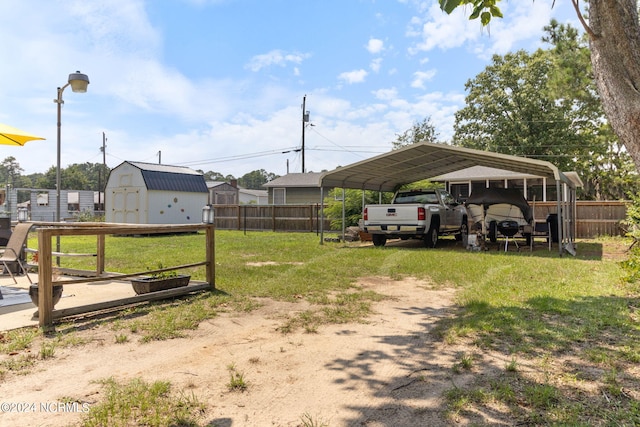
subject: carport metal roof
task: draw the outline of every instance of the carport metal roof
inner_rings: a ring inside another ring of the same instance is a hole
[[[323,173],[320,178],[321,187],[353,188],[367,190],[394,191],[404,184],[430,178],[478,165],[507,170],[543,177],[564,183],[575,189],[575,181],[569,178],[550,162],[447,145],[424,142],[410,145],[403,148],[327,172]]]

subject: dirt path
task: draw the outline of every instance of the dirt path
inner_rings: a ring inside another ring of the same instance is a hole
[[[442,347],[430,333],[438,321],[452,315],[454,308],[454,292],[448,289],[432,289],[428,283],[411,279],[399,281],[383,278],[368,278],[360,281],[361,286],[394,298],[374,304],[374,313],[365,323],[322,326],[313,335],[300,331],[284,335],[275,329],[283,323],[286,315],[307,308],[304,302],[290,304],[266,300],[261,308],[249,314],[225,314],[204,323],[187,338],[144,344],[133,341],[116,345],[114,332],[104,327],[84,332],[96,338],[89,344],[68,349],[57,349],[53,359],[38,363],[34,372],[26,376],[8,375],[0,385],[1,401],[9,402],[45,404],[65,397],[72,397],[91,404],[100,400],[100,386],[94,381],[111,377],[122,380],[140,377],[147,381],[159,380],[170,381],[177,390],[191,391],[208,406],[203,423],[221,427],[256,426],[299,426],[303,415],[307,414],[316,422],[332,426],[383,426],[442,425],[442,392],[452,387],[451,368],[456,359],[456,349]],[[0,425],[25,426],[61,426],[79,422],[82,414],[61,412],[49,413],[37,410],[31,414],[0,413]],[[230,380],[229,366],[242,373],[249,388],[244,392],[230,392],[227,387]],[[457,375],[455,381],[465,381],[464,375]]]

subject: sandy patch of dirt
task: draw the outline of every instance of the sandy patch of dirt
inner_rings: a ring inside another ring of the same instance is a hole
[[[302,416],[308,414],[319,424],[334,426],[433,426],[450,425],[444,421],[442,395],[444,391],[472,380],[472,374],[453,375],[451,367],[458,361],[461,349],[445,346],[433,334],[434,326],[455,313],[454,290],[434,288],[427,282],[409,278],[397,282],[388,278],[372,277],[359,280],[361,286],[392,297],[373,305],[374,313],[363,323],[320,326],[317,333],[309,334],[299,331],[284,335],[277,330],[289,315],[309,308],[306,302],[291,303],[263,300],[262,307],[248,314],[226,313],[203,323],[186,338],[142,344],[133,340],[123,344],[115,344],[115,332],[103,327],[77,333],[93,337],[89,344],[67,349],[57,349],[53,359],[40,361],[30,375],[8,375],[0,385],[1,401],[23,403],[47,403],[68,396],[93,405],[101,399],[101,388],[95,381],[111,377],[124,381],[137,377],[150,381],[170,381],[177,390],[192,391],[207,408],[202,423],[220,427],[257,426],[300,426]],[[38,411],[26,414],[0,413],[0,425],[61,426],[79,422],[81,413],[48,413]],[[231,364],[242,374],[249,387],[244,393],[228,391]],[[489,365],[504,366],[505,360],[483,360]]]

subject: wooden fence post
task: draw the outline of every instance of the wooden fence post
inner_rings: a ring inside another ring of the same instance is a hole
[[[52,273],[52,252],[51,233],[45,229],[38,229],[38,308],[39,326],[46,332],[52,330],[53,320],[52,314],[53,308],[53,296]]]
[[[206,229],[206,259],[207,263],[206,268],[206,279],[210,286],[212,291],[216,289],[215,284],[215,225],[209,225]]]
[[[276,218],[275,205],[272,205],[272,231],[276,232]]]
[[[96,272],[99,277],[105,270],[105,234],[97,234],[97,249]]]

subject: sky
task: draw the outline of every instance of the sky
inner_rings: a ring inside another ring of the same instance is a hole
[[[542,46],[543,27],[553,18],[580,28],[569,0],[515,1],[500,2],[505,18],[494,20],[488,29],[469,19],[469,9],[460,8],[450,16],[441,11],[436,0],[40,0],[4,1],[0,3],[0,122],[47,139],[29,142],[23,147],[0,145],[0,160],[13,156],[26,174],[43,173],[57,164],[57,88],[66,85],[69,74],[78,71],[88,75],[90,82],[87,93],[74,93],[69,86],[64,90],[61,120],[61,165],[105,162],[111,169],[126,161],[169,164],[240,177],[256,169],[279,175],[296,172],[315,172],[330,170],[390,151],[394,140],[413,125],[429,118],[442,142],[451,140],[455,112],[465,105],[465,84],[491,63],[491,57],[522,49],[532,51]],[[309,122],[303,127],[302,102],[309,113]]]

